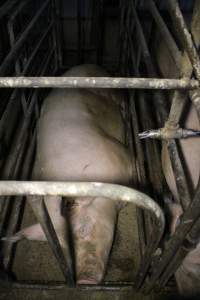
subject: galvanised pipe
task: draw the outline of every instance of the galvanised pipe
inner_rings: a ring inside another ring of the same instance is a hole
[[[91,182],[41,182],[33,181],[29,182],[25,181],[0,181],[0,196],[37,196],[29,198],[29,201],[46,235],[52,249],[58,261],[60,266],[70,283],[73,285],[73,278],[69,254],[66,263],[53,226],[43,202],[39,196],[51,196],[56,195],[68,197],[102,197],[114,200],[115,201],[121,201],[134,204],[151,212],[155,218],[155,226],[156,230],[155,235],[156,239],[154,245],[154,251],[156,250],[164,231],[165,221],[163,213],[158,204],[145,194],[133,189],[119,185],[105,183]],[[64,268],[65,264],[69,267],[68,271]]]
[[[141,89],[159,89],[164,90],[179,89],[183,90],[188,89],[198,89],[200,86],[198,80],[182,79],[170,79],[148,78],[137,78],[103,77],[0,77],[0,88],[110,88]]]
[[[126,187],[119,185],[106,183],[90,182],[53,182],[29,181],[31,182],[23,181],[0,181],[0,196],[22,196],[28,195],[47,196],[51,196],[58,195],[64,197],[100,197],[109,198],[113,200],[120,200],[128,203],[132,203],[140,207],[140,208],[149,210],[156,218],[158,232],[157,233],[157,237],[159,241],[163,233],[165,222],[163,213],[161,209],[156,202],[153,201],[150,197],[145,194],[131,188]]]

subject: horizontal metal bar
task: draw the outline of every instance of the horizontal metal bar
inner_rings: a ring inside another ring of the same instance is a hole
[[[131,188],[126,187],[119,185],[105,183],[91,182],[39,182],[33,181],[29,182],[23,181],[0,181],[0,195],[8,196],[15,195],[27,195],[50,196],[57,195],[61,196],[70,197],[102,197],[114,200],[115,201],[121,201],[134,204],[141,208],[150,211],[154,215],[155,219],[155,234],[154,247],[151,252],[154,252],[158,246],[164,230],[165,225],[165,221],[163,213],[161,209],[156,202],[153,201],[150,197],[145,194]]]
[[[164,218],[163,213],[157,203],[153,201],[150,197],[145,194],[131,188],[119,185],[106,183],[92,182],[61,182],[53,181],[49,182],[41,181],[0,181],[0,196],[34,195],[43,196],[56,196],[54,195],[69,197],[104,197],[129,203],[132,203],[144,209],[150,210],[162,224],[162,228],[164,223]]]
[[[113,184],[94,182],[49,182],[39,181],[41,182],[33,181],[0,181],[0,196],[17,196],[28,195],[49,196],[53,196],[55,195],[69,197],[102,197],[109,198],[113,200],[121,200],[121,201],[134,204],[141,208],[148,210],[155,215],[159,226],[157,228],[159,232],[157,236],[160,239],[164,229],[165,221],[163,213],[161,209],[156,202],[153,201],[150,197],[145,194],[131,188],[119,185]]]
[[[75,287],[71,287],[67,286],[65,282],[46,282],[44,283],[38,282],[18,281],[16,282],[7,282],[5,287],[7,288],[14,289],[45,290],[70,290],[75,289],[79,291],[85,291],[89,290],[96,291],[120,291],[129,289],[129,290],[134,288],[134,282],[114,282],[110,281],[104,282],[100,285],[80,285]]]
[[[109,77],[0,77],[0,88],[50,88],[50,87],[55,88],[119,88],[142,89],[195,89],[199,88],[199,83],[197,80],[183,79],[168,79],[146,78],[131,78]]]

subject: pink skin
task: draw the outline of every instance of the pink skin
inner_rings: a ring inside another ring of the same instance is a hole
[[[200,243],[198,246],[186,256],[181,265],[175,274],[178,287],[180,292],[183,296],[190,297],[200,295]],[[182,140],[181,139],[180,146],[183,157],[185,165],[187,169],[188,178],[190,179],[190,189],[193,196],[199,179],[200,171],[200,139],[198,136],[197,138],[193,138]],[[169,187],[173,195],[177,204],[179,202],[175,179],[174,178],[170,161],[167,149],[167,146],[164,142],[162,153],[162,161],[164,174]],[[200,130],[199,122],[198,120],[196,111],[192,105],[187,114],[185,122],[182,126],[191,129]],[[176,204],[172,204],[169,208],[171,212],[171,221],[170,230],[172,235],[175,232],[177,224],[182,213],[182,210],[180,206]]]
[[[54,89],[45,100],[38,125],[36,158],[33,178],[37,180],[84,181],[94,181],[116,183],[128,185],[132,175],[131,161],[125,143],[124,125],[121,112],[123,93],[112,90],[108,90]],[[105,198],[79,198],[73,199],[68,206],[67,211],[62,213],[61,197],[46,197],[45,202],[62,247],[66,248],[66,217],[70,222],[75,251],[77,284],[97,284],[102,281],[113,240],[115,225],[120,204]],[[105,71],[96,66],[84,65],[70,69],[64,76],[106,76]],[[44,236],[38,224],[18,232],[11,240],[22,238],[44,240]]]

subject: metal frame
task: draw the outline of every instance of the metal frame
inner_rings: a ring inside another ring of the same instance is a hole
[[[13,95],[6,111],[10,111],[18,92],[17,88],[47,88],[51,87],[64,88],[113,88],[144,89],[157,90],[154,96],[154,100],[160,112],[157,116],[161,124],[166,120],[166,112],[162,109],[165,99],[160,90],[175,90],[174,96],[168,120],[165,124],[165,128],[177,126],[186,101],[180,90],[190,90],[190,97],[197,110],[200,121],[200,61],[197,49],[200,43],[198,39],[199,31],[196,35],[196,28],[192,28],[193,39],[186,25],[178,4],[177,0],[168,0],[169,12],[178,32],[182,47],[185,51],[182,57],[177,47],[173,37],[168,29],[153,0],[148,2],[149,9],[153,17],[168,45],[177,67],[181,59],[184,65],[180,65],[181,79],[160,79],[153,64],[142,27],[136,11],[137,1],[121,1],[121,36],[125,35],[121,48],[121,61],[123,65],[123,74],[129,74],[129,57],[134,63],[136,77],[110,78],[92,77],[88,78],[70,77],[32,77],[26,72],[46,36],[54,30],[54,47],[51,52],[46,66],[48,66],[52,56],[56,52],[58,56],[57,66],[61,66],[62,62],[61,40],[59,34],[59,9],[54,2],[56,9],[56,15],[39,42],[29,59],[28,66],[25,72],[20,73],[21,77],[2,77],[10,73],[10,65],[17,61],[17,57],[38,19],[42,14],[47,6],[51,4],[51,0],[46,0],[18,40],[12,39],[13,43],[12,48],[0,67],[0,88],[15,88]],[[144,241],[143,258],[138,277],[138,286],[141,286],[149,273],[150,277],[146,285],[149,291],[158,283],[163,286],[181,263],[188,251],[195,247],[198,241],[198,234],[200,227],[200,208],[199,204],[200,190],[200,180],[197,188],[194,199],[190,199],[187,184],[175,142],[171,140],[169,150],[175,176],[181,178],[178,185],[178,189],[182,205],[185,212],[181,223],[174,235],[169,241],[167,247],[159,257],[153,257],[162,233],[163,219],[162,214],[155,203],[149,197],[148,199],[153,205],[148,208],[153,210],[162,221],[158,224],[159,236],[149,244]],[[89,183],[56,183],[8,182],[0,182],[0,189],[1,195],[43,195],[59,193],[65,195],[104,195],[115,200],[119,197],[125,201],[136,201],[132,199],[133,191],[127,188],[112,185]],[[56,234],[41,198],[31,202],[47,236],[61,267],[66,265],[59,242],[53,243],[52,238],[56,238]],[[32,115],[38,92],[36,91],[29,105],[24,110],[26,118],[20,136],[20,145],[17,149],[14,163],[8,162],[7,167],[9,171],[3,174],[11,174],[14,165],[18,165],[15,161],[19,159],[22,152],[24,133],[30,124]],[[0,19],[16,8],[15,2],[8,1],[0,10]],[[148,75],[155,78],[140,78],[139,69],[142,57],[144,59]],[[135,50],[131,42],[132,38],[129,28],[136,30],[140,43],[139,47]],[[69,273],[65,274],[68,279],[70,285],[74,285],[74,277],[73,272],[70,268],[70,258],[68,262]],[[197,0],[196,3],[197,12],[195,12],[194,18],[200,15],[200,8]],[[135,23],[131,23],[131,14],[135,15]],[[189,56],[190,63],[185,70],[185,64]],[[8,205],[4,205],[5,217],[8,210]],[[9,114],[5,113],[3,121],[8,119]],[[5,127],[5,122],[0,128],[0,134]],[[40,72],[40,76],[45,73],[46,67]],[[140,165],[142,171],[143,165],[141,156]],[[5,202],[10,203],[11,198],[7,198]],[[144,225],[144,233],[149,227]],[[193,71],[196,79],[191,78]],[[77,51],[81,52],[80,44]],[[140,205],[145,202],[138,203],[138,197],[136,202]],[[141,199],[148,196],[143,195]],[[110,287],[105,286],[98,289]],[[145,175],[141,176],[146,180]]]
[[[17,6],[17,1],[12,1],[8,0],[0,9],[0,17],[7,28],[7,32],[5,32],[10,43],[10,47],[7,52],[1,65],[1,76],[8,74],[26,76],[43,76],[49,73],[54,75],[57,70],[57,49],[58,45],[54,41],[55,36],[54,31],[58,29],[55,15],[54,17],[53,1],[45,1],[38,10],[28,21],[27,25],[20,28],[22,31],[15,33],[15,26],[16,22],[20,26],[18,18],[23,10],[34,0],[24,1]],[[3,145],[7,153],[3,160],[0,161],[1,179],[14,180],[25,180],[29,179],[32,169],[34,155],[35,149],[36,133],[34,128],[37,120],[39,107],[44,96],[44,91],[37,90],[15,89],[2,92],[1,105],[5,102],[0,121],[0,133],[1,147]],[[12,234],[18,230],[21,223],[25,201],[24,197],[8,197],[1,197],[0,212],[1,223],[0,226],[0,235]],[[1,244],[0,255],[3,259],[4,271],[1,267],[0,273],[7,278],[12,268],[13,260],[15,253],[15,245],[3,243]],[[37,35],[37,41],[34,37],[31,46],[27,37],[31,39],[34,35],[35,29],[42,22],[43,26],[43,30]],[[23,63],[19,64],[18,57],[23,58]],[[44,13],[46,18],[43,20]],[[50,9],[51,14],[48,14]],[[5,281],[0,282],[5,283]]]
[[[146,282],[145,288],[149,291],[156,285],[164,286],[181,263],[186,254],[197,244],[198,238],[199,221],[186,238],[186,230],[184,231],[184,220],[185,220],[189,221],[189,215],[193,221],[191,227],[187,223],[187,233],[190,230],[197,219],[195,219],[195,214],[191,213],[190,208],[195,204],[196,214],[199,218],[199,211],[196,206],[195,201],[199,194],[199,184],[193,202],[188,191],[187,183],[175,141],[170,140],[169,145],[169,151],[174,173],[177,180],[177,184],[179,195],[183,209],[186,211],[184,215],[185,219],[182,221],[176,233],[170,240],[163,254],[156,258],[154,263],[153,253],[151,253],[152,265],[150,271],[144,261],[141,265],[137,285],[140,288],[149,270],[150,280]],[[190,78],[194,69],[197,79],[199,79],[199,58],[194,44],[193,44],[191,36],[186,26],[177,1],[169,1],[169,4],[172,18],[177,25],[179,36],[181,36],[183,49],[186,49],[182,58],[173,38],[161,16],[153,0],[148,2],[148,6],[161,34],[167,43],[173,57],[175,62],[179,65],[180,71],[183,78]],[[139,43],[138,58],[142,54],[149,76],[156,76],[156,70],[153,65],[142,28],[132,1],[125,1],[124,8],[132,11],[132,22],[136,23],[135,31],[139,39]],[[170,125],[175,131],[185,104],[187,95],[176,90],[174,96],[168,121],[166,122],[165,126],[166,130]],[[166,121],[167,117],[165,110],[163,109],[166,99],[160,91],[154,93],[156,110],[158,113],[158,119],[161,125]],[[200,101],[199,88],[193,92],[190,92],[191,99],[198,110]],[[192,27],[192,33],[195,38],[196,47],[199,47],[199,33],[197,24]],[[193,19],[196,19],[196,23],[200,13],[200,6],[198,1],[196,1]],[[135,75],[138,76],[137,62],[133,58],[134,70]],[[134,56],[133,47],[130,42],[130,48]],[[124,34],[129,31],[129,25]],[[191,63],[187,60],[189,55]],[[178,250],[182,243],[183,247]],[[124,36],[124,44],[126,40]],[[148,249],[148,245],[145,247]]]

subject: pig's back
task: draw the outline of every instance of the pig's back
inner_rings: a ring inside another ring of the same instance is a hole
[[[119,108],[113,101],[109,99],[84,90],[63,89],[61,90],[54,90],[47,98],[43,106],[41,115],[38,126],[38,136],[36,161],[34,175],[35,179],[42,180],[94,181],[126,183],[130,177],[131,167],[129,156],[124,144],[124,127]]]

